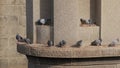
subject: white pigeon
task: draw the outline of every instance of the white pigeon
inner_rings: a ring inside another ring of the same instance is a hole
[[[109,47],[114,46],[117,44],[118,44],[119,40],[118,38],[114,40],[108,45]]]
[[[46,22],[46,20],[44,19],[40,19],[40,22],[43,26]]]

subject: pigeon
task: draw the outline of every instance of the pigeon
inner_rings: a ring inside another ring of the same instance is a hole
[[[118,37],[117,39],[114,40],[107,46],[111,47],[116,45],[119,41]]]
[[[53,41],[48,40],[47,45],[48,43],[49,48],[51,46],[53,46]]]
[[[62,46],[66,45],[66,41],[65,40],[61,40],[63,41],[60,41],[58,47],[62,47]]]
[[[81,46],[83,41],[81,40],[77,42],[77,47],[80,47]]]
[[[43,26],[47,21],[47,19],[40,19],[40,22]]]
[[[93,20],[91,19],[88,20],[89,24],[93,24]]]
[[[96,46],[101,45],[102,41],[102,39],[96,39],[98,40],[93,40],[95,41],[91,42],[91,46],[92,45]]]
[[[19,42],[24,42],[23,38],[18,34],[16,36],[16,40]]]
[[[90,19],[88,20],[90,25],[96,24],[96,22],[94,20]]]
[[[82,44],[83,40],[78,41],[75,45],[71,46],[73,47],[80,47]]]
[[[86,24],[86,20],[85,20],[81,18],[80,20],[82,24]]]
[[[30,44],[31,44],[31,43],[30,39],[26,38],[24,40],[25,43]]]

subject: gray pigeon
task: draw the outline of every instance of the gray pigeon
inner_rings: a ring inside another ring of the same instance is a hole
[[[78,41],[76,46],[79,47],[81,46],[83,41],[81,40],[79,41]]]
[[[91,42],[91,45],[96,46],[101,45],[102,41],[102,39],[96,39],[98,40],[93,40],[95,41]]]
[[[82,24],[89,24],[89,26],[92,22],[92,20],[90,19],[86,20],[81,18],[80,20]]]
[[[24,42],[24,40],[18,33],[16,36],[16,40],[19,42]]]
[[[93,20],[91,19],[87,20],[89,21],[90,25],[96,24],[97,23]]]
[[[26,38],[24,40],[25,43],[30,44],[31,44],[31,43],[30,39]]]
[[[61,40],[63,41],[60,41],[58,47],[62,47],[62,46],[66,45],[66,41],[65,40]]]
[[[118,37],[117,39],[114,40],[107,46],[111,47],[116,45],[119,41]]]
[[[81,40],[79,41],[74,45],[71,47],[80,47],[81,46],[83,41]]]
[[[86,20],[85,20],[81,18],[80,20],[82,24],[86,24]]]
[[[47,43],[49,47],[52,46],[53,46],[53,41],[50,41],[50,39]]]

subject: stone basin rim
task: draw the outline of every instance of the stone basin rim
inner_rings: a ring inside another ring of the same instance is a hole
[[[20,54],[21,53],[25,55],[28,55],[37,57],[56,58],[92,58],[107,57],[119,57],[120,55],[120,46],[112,47],[108,47],[98,46],[100,47],[96,46],[87,46],[78,48],[68,47],[59,48],[57,47],[46,47],[45,45],[39,44],[29,44],[21,43],[17,43],[17,50]]]

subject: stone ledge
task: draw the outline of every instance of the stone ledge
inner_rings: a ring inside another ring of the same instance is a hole
[[[39,57],[43,57],[56,58],[90,58],[105,57],[116,57],[120,56],[120,46],[113,47],[101,46],[84,46],[79,48],[67,47],[60,48],[58,47],[48,47],[44,45],[40,44],[29,44],[21,43],[17,43],[17,51],[23,54],[28,55]]]

